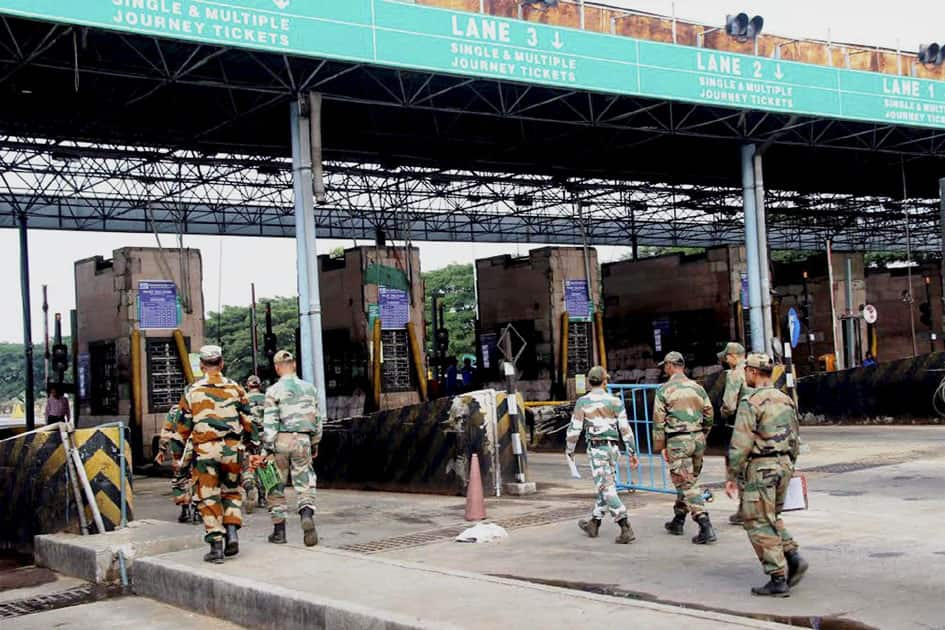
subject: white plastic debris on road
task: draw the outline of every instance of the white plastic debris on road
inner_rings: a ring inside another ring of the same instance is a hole
[[[475,543],[488,543],[500,541],[508,537],[507,531],[502,527],[492,523],[479,523],[465,530],[456,537],[456,542]]]

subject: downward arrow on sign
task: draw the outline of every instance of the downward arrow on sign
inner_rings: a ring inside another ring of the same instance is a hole
[[[561,49],[564,45],[564,44],[561,40],[561,38],[560,33],[556,32],[555,34],[555,38],[552,44],[556,49]]]
[[[775,77],[779,80],[783,79],[784,77],[780,64],[777,64],[776,67]]]
[[[291,1],[292,0],[273,0],[274,3],[279,9],[284,10],[290,5]]]

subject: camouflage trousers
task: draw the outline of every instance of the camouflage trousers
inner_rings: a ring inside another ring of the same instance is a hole
[[[616,469],[620,450],[615,442],[593,446],[589,445],[587,451],[597,492],[596,502],[593,512],[593,518],[602,519],[605,514],[609,512],[615,521],[625,518],[627,514],[627,509],[619,497],[616,487]]]
[[[206,533],[205,540],[209,543],[224,537],[226,525],[242,526],[241,512],[242,502],[239,483],[241,470],[239,449],[240,439],[236,437],[228,437],[221,440],[214,440],[194,445],[195,455],[192,474],[195,485],[195,495],[198,501],[198,509],[203,521]]]
[[[311,435],[307,433],[297,433],[279,432],[275,441],[275,461],[281,482],[270,490],[268,497],[272,522],[280,523],[285,521],[287,514],[285,494],[285,487],[290,477],[297,496],[298,512],[307,507],[315,511],[316,491],[316,475],[313,468]]]
[[[191,503],[193,487],[192,469],[193,465],[193,443],[188,440],[179,461],[175,466],[174,473],[171,484],[175,505],[187,505]]]
[[[702,490],[698,484],[698,479],[703,467],[703,461],[706,445],[706,438],[703,432],[675,435],[667,439],[666,449],[669,456],[669,465],[671,480],[677,492],[677,497],[674,506],[674,513],[678,515],[691,514],[693,519],[705,512],[703,494]]]
[[[780,458],[761,458],[751,460],[746,468],[740,496],[740,511],[744,519],[744,527],[756,554],[767,574],[785,574],[785,552],[791,552],[799,547],[787,531],[781,518],[781,513],[788,487],[794,471],[794,467],[789,458],[785,456]]]

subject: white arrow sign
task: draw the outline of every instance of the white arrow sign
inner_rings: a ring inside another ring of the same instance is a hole
[[[564,45],[564,44],[561,39],[560,33],[556,31],[555,36],[555,38],[552,44],[555,48],[560,50]]]
[[[273,0],[274,3],[279,9],[284,10],[290,6],[291,0]]]
[[[784,78],[784,74],[781,68],[780,64],[776,64],[776,68],[775,77],[779,80],[780,80]]]

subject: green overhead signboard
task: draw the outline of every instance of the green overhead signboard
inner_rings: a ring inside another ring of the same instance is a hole
[[[615,94],[632,95],[719,106],[945,129],[945,82],[842,69],[641,40],[424,6],[395,0],[0,0],[0,13],[212,44],[437,72]]]

